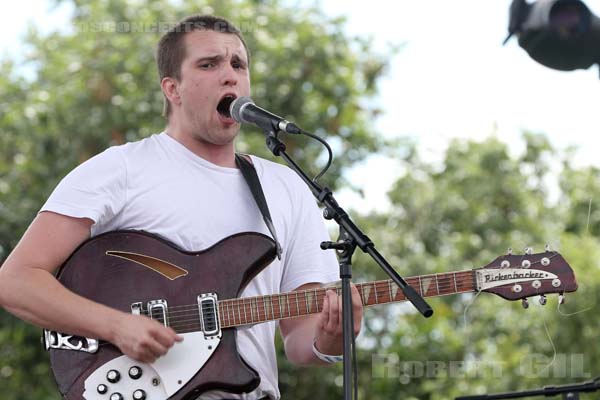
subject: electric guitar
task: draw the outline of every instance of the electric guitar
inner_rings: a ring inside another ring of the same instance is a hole
[[[122,354],[117,347],[107,342],[50,331],[44,331],[44,341],[60,392],[67,399],[106,400],[173,400],[194,399],[207,390],[220,390],[232,393],[245,393],[254,390],[260,383],[259,375],[238,355],[234,327],[307,315],[320,312],[326,288],[245,298],[238,297],[246,285],[275,258],[276,248],[272,239],[259,233],[241,233],[226,238],[206,250],[199,252],[182,251],[168,241],[142,231],[116,231],[103,234],[84,242],[70,257],[58,272],[57,279],[70,290],[89,299],[120,310],[147,316],[174,329],[186,339],[176,344],[153,364],[140,363]],[[505,255],[478,269],[411,277],[406,281],[425,298],[471,292],[490,292],[509,300],[523,299],[525,306],[528,297],[536,295],[545,303],[545,294],[572,292],[578,289],[574,273],[562,256],[555,252],[547,251],[539,254]],[[390,280],[356,284],[364,306],[403,301],[405,297],[399,287]]]

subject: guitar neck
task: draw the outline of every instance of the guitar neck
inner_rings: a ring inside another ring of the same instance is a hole
[[[325,287],[280,294],[223,300],[219,301],[219,316],[222,328],[226,328],[259,323],[275,320],[294,318],[317,313],[321,311],[324,297],[327,290],[334,290],[341,294],[341,288],[333,287]],[[473,270],[417,276],[406,279],[407,283],[412,287],[423,297],[432,297],[471,292],[475,291],[475,274]],[[392,280],[384,280],[358,284],[357,288],[361,297],[363,306],[368,306],[405,301],[406,299],[401,289]]]

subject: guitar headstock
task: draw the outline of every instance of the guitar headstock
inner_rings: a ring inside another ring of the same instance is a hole
[[[567,262],[559,253],[550,251],[533,254],[528,250],[526,254],[518,255],[508,254],[497,258],[483,268],[475,270],[477,291],[482,291],[496,294],[508,300],[516,300],[523,299],[523,305],[527,307],[527,298],[531,296],[542,295],[541,300],[543,305],[545,301],[545,294],[556,293],[574,292],[578,287],[573,270]]]

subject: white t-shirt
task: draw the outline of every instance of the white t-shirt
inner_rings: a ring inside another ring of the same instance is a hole
[[[140,141],[110,148],[77,167],[61,181],[42,208],[42,211],[50,211],[74,217],[86,217],[93,220],[92,237],[107,231],[123,229],[142,230],[160,235],[187,251],[201,251],[231,234],[248,231],[260,232],[271,236],[241,172],[237,169],[217,166],[197,156],[164,132]],[[302,180],[288,168],[252,155],[252,160],[260,180],[283,253],[281,260],[275,260],[250,282],[243,292],[242,297],[288,292],[308,282],[331,282],[340,278],[334,251],[322,251],[318,245],[329,237],[314,198]],[[230,398],[255,399],[268,395],[272,398],[280,398],[274,341],[276,322],[272,321],[238,329],[237,340],[239,353],[261,376],[260,386],[251,394],[240,396],[230,395],[202,396],[202,398]]]

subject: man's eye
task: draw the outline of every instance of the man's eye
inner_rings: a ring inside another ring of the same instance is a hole
[[[241,63],[239,63],[235,62],[237,63],[232,63],[233,68],[238,69],[243,69],[246,67]]]
[[[200,68],[207,69],[214,67],[214,63],[202,63],[204,64],[200,64]]]

